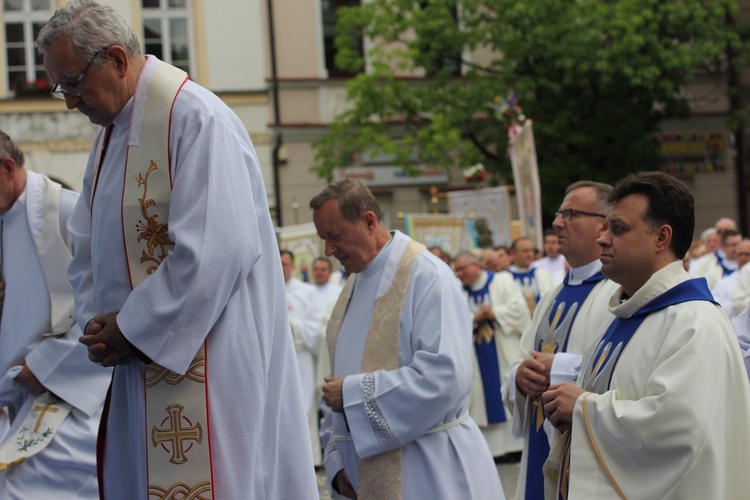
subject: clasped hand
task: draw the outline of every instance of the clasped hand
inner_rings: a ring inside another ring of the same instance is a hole
[[[133,362],[135,356],[120,330],[116,320],[117,312],[106,315],[98,315],[88,322],[83,336],[79,338],[79,342],[87,346],[89,360],[107,367]]]

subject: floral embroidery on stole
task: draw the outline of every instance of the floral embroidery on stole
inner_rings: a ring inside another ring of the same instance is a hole
[[[145,365],[146,432],[148,463],[148,498],[212,498],[211,467],[206,379],[205,341],[184,376],[171,371],[155,363]],[[123,231],[132,288],[136,286],[157,270],[174,244],[168,234],[169,207],[172,184],[169,151],[169,136],[172,107],[179,91],[187,80],[187,73],[163,63],[156,68],[148,83],[142,127],[137,146],[129,145],[126,165],[122,206]]]
[[[377,299],[364,350],[362,365],[362,373],[370,374],[377,370],[394,370],[399,368],[400,319],[404,300],[416,259],[425,249],[424,245],[410,240],[403,251],[392,282],[387,292]],[[358,498],[366,499],[400,499],[402,495],[402,459],[401,446],[359,461],[359,477],[357,490]],[[347,281],[337,302],[327,328],[327,341],[332,368],[334,366],[336,341],[346,312],[356,275],[352,275]],[[384,422],[377,419],[378,412],[377,404],[367,408],[374,431],[378,435],[378,429]],[[374,393],[374,380],[366,377],[363,380],[363,393],[367,392]],[[367,407],[367,398],[363,398]]]

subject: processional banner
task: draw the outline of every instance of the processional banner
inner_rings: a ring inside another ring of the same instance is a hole
[[[543,243],[542,237],[541,194],[536,153],[531,120],[526,120],[523,126],[516,125],[509,130],[510,142],[508,153],[512,163],[518,212],[521,228],[521,234],[529,237],[537,248],[541,248]]]
[[[476,236],[473,221],[470,217],[462,214],[442,214],[412,213],[404,215],[405,226],[408,236],[428,247],[433,246],[438,246],[452,256],[461,251],[474,251],[477,247]]]
[[[512,239],[511,225],[512,211],[508,186],[447,192],[448,207],[451,214],[457,214],[472,215],[477,239],[477,245],[482,248],[495,247],[499,245],[509,245]]]

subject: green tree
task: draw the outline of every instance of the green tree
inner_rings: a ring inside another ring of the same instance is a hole
[[[334,168],[347,167],[350,157],[367,149],[394,155],[396,164],[409,168],[417,163],[445,167],[483,163],[495,180],[512,181],[506,127],[513,116],[497,112],[495,99],[514,91],[525,116],[533,120],[545,210],[556,210],[566,184],[584,178],[611,182],[631,171],[658,168],[656,133],[660,120],[685,116],[690,112],[680,89],[697,73],[725,71],[724,56],[731,34],[725,23],[726,14],[736,11],[736,0],[420,0],[373,0],[358,7],[339,8],[337,66],[361,72],[347,84],[347,107],[331,124],[329,132],[315,143],[316,159],[313,171],[329,179]],[[359,35],[371,40],[366,63],[351,48]],[[494,55],[480,64],[473,58],[465,56],[480,50]],[[426,78],[402,77],[422,71]],[[462,69],[456,77],[456,60]]]

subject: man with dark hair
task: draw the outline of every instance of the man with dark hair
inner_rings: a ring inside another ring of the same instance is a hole
[[[380,219],[377,201],[367,187],[355,180],[341,180],[329,186],[309,202],[318,234],[325,242],[325,255],[336,257],[351,274],[328,322],[327,337],[332,373],[323,388],[324,416],[320,430],[325,451],[324,464],[331,489],[347,497],[420,499],[441,498],[503,499],[504,495],[492,457],[475,422],[467,414],[471,375],[471,317],[451,270],[431,252],[402,233],[388,231]]]
[[[513,241],[510,248],[510,254],[513,264],[507,269],[513,276],[516,283],[520,288],[526,301],[529,313],[533,315],[536,305],[544,294],[552,288],[552,279],[550,273],[545,269],[537,269],[531,266],[535,259],[535,250],[532,242],[530,238],[526,236],[521,236]]]
[[[704,279],[691,279],[680,262],[691,244],[694,225],[694,205],[692,193],[680,180],[660,172],[640,172],[623,179],[612,191],[605,232],[599,237],[603,273],[621,286],[610,299],[609,309],[616,317],[587,349],[577,385],[566,383],[552,385],[542,396],[549,422],[564,434],[555,444],[545,465],[548,497],[590,498],[743,498],[750,488],[746,465],[750,460],[750,389],[737,343],[727,317],[713,299]]]
[[[544,499],[543,465],[549,453],[549,437],[554,431],[545,420],[540,397],[550,384],[575,381],[580,369],[582,353],[599,329],[613,319],[606,307],[609,296],[615,291],[616,285],[601,274],[600,249],[595,241],[603,229],[608,196],[612,186],[596,182],[580,181],[570,186],[553,222],[561,254],[572,265],[563,282],[542,298],[532,319],[532,323],[523,333],[520,344],[521,356],[512,371],[508,391],[509,406],[513,407],[513,429],[516,436],[524,438],[524,447],[516,492],[517,500]]]
[[[559,253],[559,245],[557,231],[554,227],[544,231],[544,250],[545,256],[532,262],[531,266],[535,269],[546,269],[550,274],[554,285],[558,284],[562,282],[567,270],[567,263],[565,257]]]

